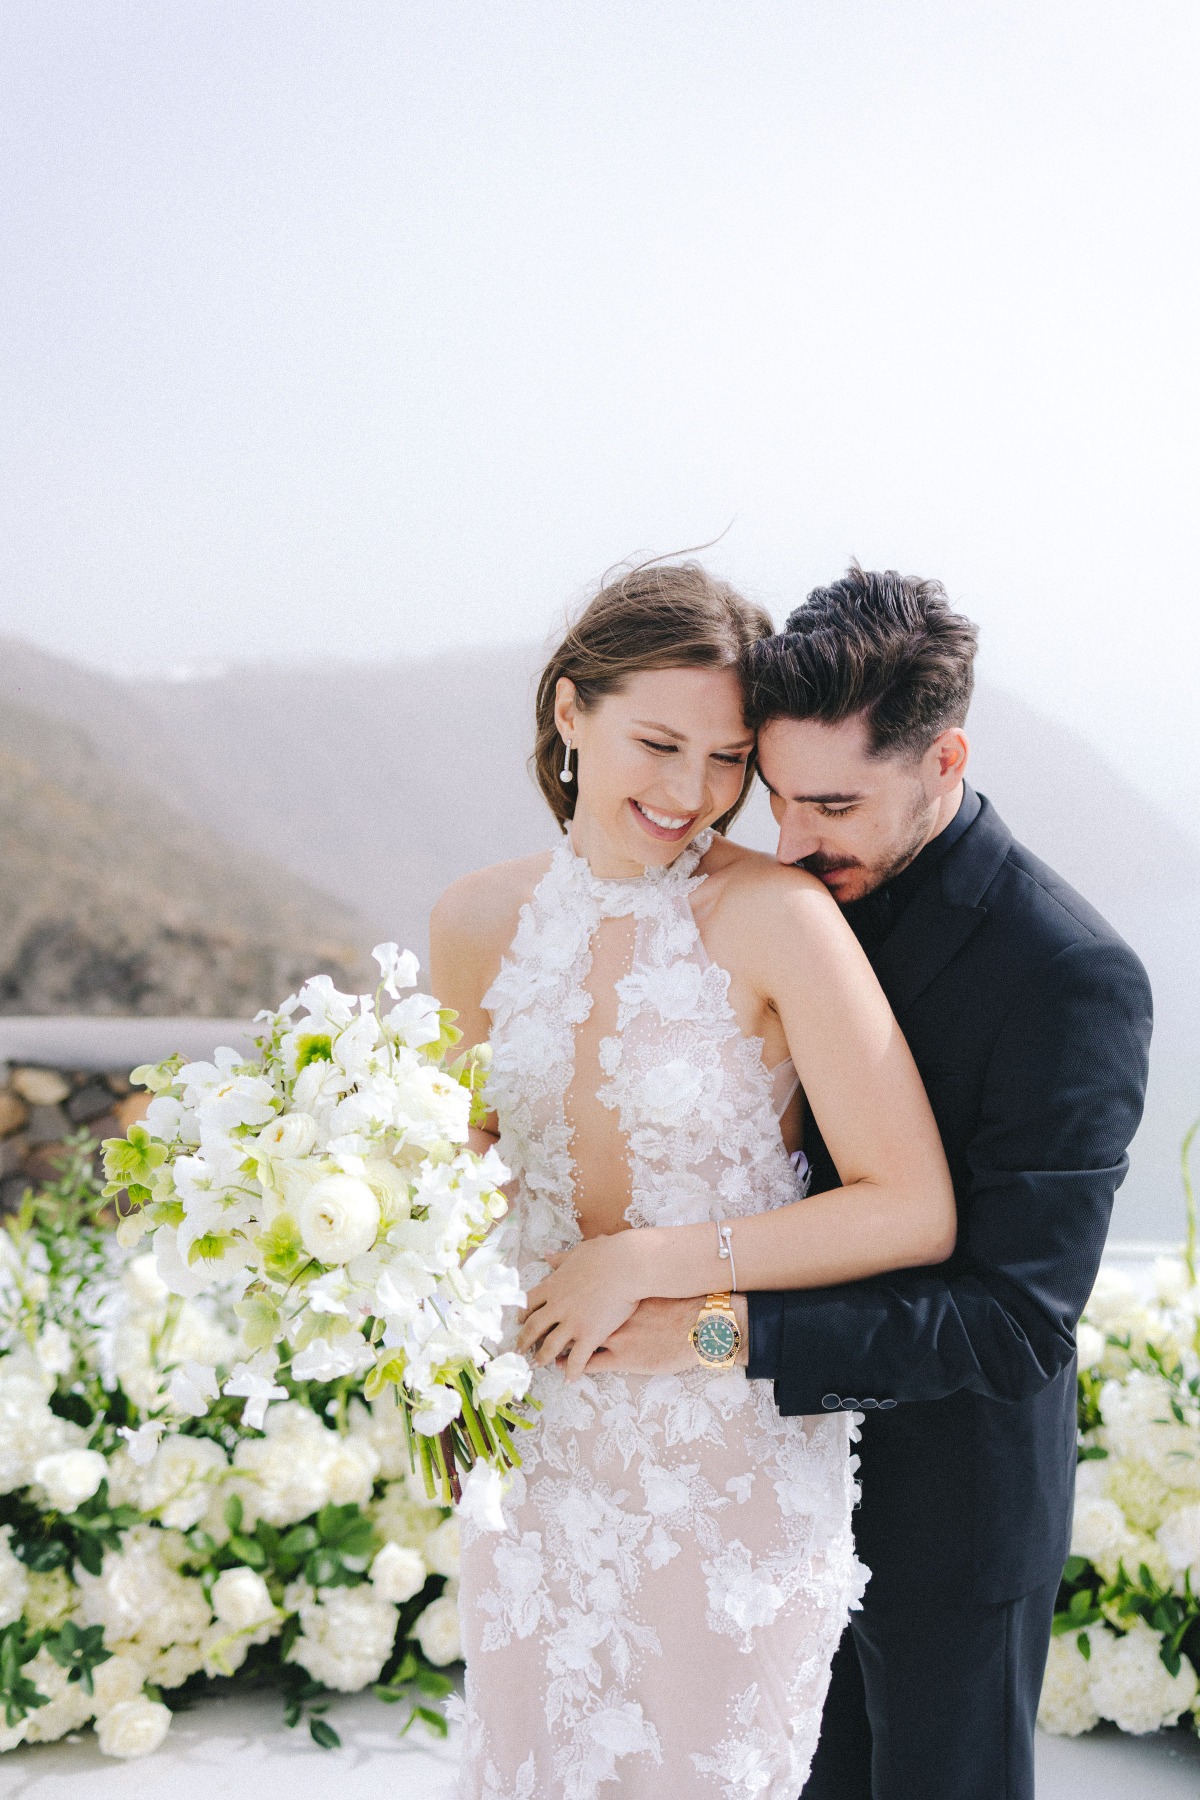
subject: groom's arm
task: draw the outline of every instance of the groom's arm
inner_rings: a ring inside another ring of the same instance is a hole
[[[978,1125],[968,1148],[966,1181],[960,1184],[958,1249],[950,1263],[820,1290],[753,1293],[749,1299],[749,1375],[774,1380],[777,1405],[784,1414],[817,1413],[832,1404],[933,1401],[964,1389],[1009,1402],[1026,1398],[1053,1380],[1074,1356],[1074,1327],[1094,1283],[1116,1189],[1126,1173],[1128,1146],[1142,1114],[1151,1024],[1151,996],[1142,965],[1125,946],[1089,940],[1071,945],[1035,974],[1005,1021],[989,1064]]]

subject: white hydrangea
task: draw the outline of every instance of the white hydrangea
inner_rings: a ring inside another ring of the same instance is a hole
[[[1193,1591],[1200,1589],[1200,1503],[1181,1507],[1165,1519],[1156,1534],[1157,1540],[1177,1580],[1180,1593],[1184,1588],[1184,1577],[1189,1575]]]
[[[79,1728],[95,1715],[95,1700],[84,1691],[81,1683],[69,1681],[68,1671],[60,1666],[43,1646],[22,1671],[49,1701],[47,1705],[36,1709],[29,1716],[25,1741],[32,1743],[52,1742]]]
[[[407,1479],[388,1483],[383,1493],[367,1510],[375,1527],[385,1541],[416,1548],[423,1556],[427,1544],[446,1516],[446,1509],[437,1502],[428,1500],[422,1489],[417,1492]]]
[[[289,1659],[300,1663],[316,1681],[336,1691],[355,1692],[377,1680],[392,1650],[399,1619],[397,1607],[383,1598],[370,1583],[317,1591],[315,1596],[305,1582],[291,1584],[284,1603],[300,1614],[301,1631],[289,1653]]]
[[[63,1567],[43,1572],[29,1571],[27,1579],[27,1591],[24,1606],[24,1615],[31,1630],[56,1630],[75,1613],[78,1603],[78,1592]]]
[[[1112,1639],[1104,1654],[1092,1658],[1096,1664],[1091,1681],[1091,1698],[1100,1716],[1111,1721],[1130,1734],[1143,1735],[1175,1722],[1195,1701],[1198,1687],[1196,1673],[1187,1657],[1182,1658],[1179,1673],[1172,1678],[1160,1659],[1160,1636],[1139,1618],[1134,1620],[1125,1636]],[[1094,1647],[1102,1633],[1093,1633]]]
[[[120,1551],[106,1550],[100,1575],[91,1575],[80,1566],[75,1572],[80,1592],[80,1614],[85,1623],[102,1625],[106,1647],[131,1644],[152,1654],[189,1646],[194,1648],[213,1617],[201,1583],[171,1568],[162,1553],[164,1539],[169,1535],[143,1523],[125,1533]],[[155,1676],[164,1685],[179,1685]]]
[[[1057,1735],[1077,1736],[1090,1730],[1099,1722],[1100,1716],[1093,1703],[1091,1690],[1092,1667],[1079,1648],[1079,1632],[1069,1632],[1051,1639],[1038,1713],[1038,1722],[1044,1731]],[[1090,1647],[1102,1633],[1093,1630],[1088,1639]]]
[[[329,1502],[366,1504],[370,1500],[379,1464],[378,1455],[365,1435],[343,1435],[324,1426],[318,1416],[297,1400],[274,1403],[266,1413],[263,1438],[242,1440],[232,1458],[237,1472],[236,1490],[242,1499],[248,1520],[262,1518],[279,1528],[304,1519]]]
[[[44,1375],[12,1355],[0,1361],[0,1494],[30,1485],[36,1463],[54,1454],[86,1446],[86,1434],[81,1427],[54,1414],[47,1403],[52,1386]]]
[[[0,1630],[22,1616],[29,1590],[29,1574],[25,1566],[11,1549],[12,1526],[6,1525],[0,1529]]]

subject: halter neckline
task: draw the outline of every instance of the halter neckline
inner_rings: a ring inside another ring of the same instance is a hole
[[[643,890],[648,887],[674,889],[685,883],[702,881],[705,876],[695,877],[695,870],[712,845],[715,833],[709,827],[699,832],[670,864],[663,866],[646,865],[639,876],[598,876],[594,872],[589,861],[575,849],[569,825],[557,853],[573,871],[602,893],[612,894],[622,887]]]

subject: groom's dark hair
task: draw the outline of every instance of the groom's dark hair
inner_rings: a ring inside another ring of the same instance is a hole
[[[922,754],[943,730],[964,724],[972,692],[978,627],[952,607],[939,581],[864,570],[855,562],[841,581],[814,590],[789,617],[782,633],[749,644],[742,659],[747,693],[747,723],[756,730],[777,718],[814,719],[831,725],[864,714],[872,755]]]

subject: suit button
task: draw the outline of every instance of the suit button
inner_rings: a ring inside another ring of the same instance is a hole
[[[840,1397],[834,1393],[827,1393],[822,1400],[822,1407],[827,1410],[839,1409],[842,1403]]]
[[[843,1397],[842,1404],[843,1408],[850,1410],[857,1410],[860,1405],[859,1399],[851,1396]]]
[[[885,1399],[878,1402],[880,1410],[889,1410],[895,1408],[898,1403],[893,1399]]]
[[[859,1408],[863,1410],[868,1410],[877,1408],[880,1404],[876,1399],[868,1397],[863,1399],[858,1402]]]

